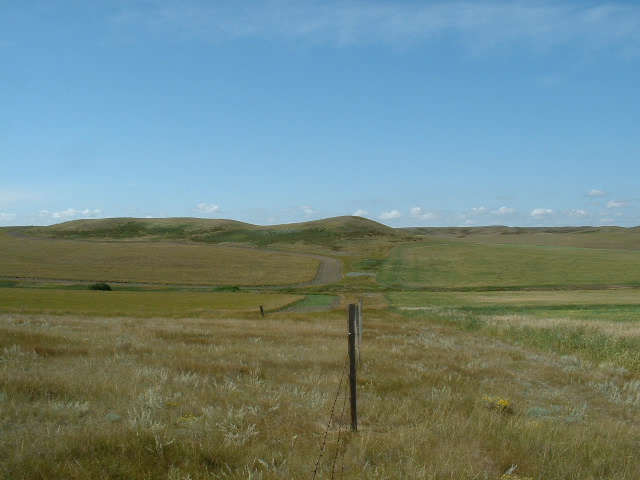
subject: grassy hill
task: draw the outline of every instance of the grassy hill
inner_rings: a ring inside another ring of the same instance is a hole
[[[299,244],[323,246],[333,250],[339,250],[344,242],[357,239],[388,237],[395,238],[406,238],[412,235],[361,217],[345,216],[301,223],[271,226],[259,226],[231,220],[184,218],[152,219],[120,218],[89,220],[78,220],[45,227],[34,227],[23,230],[26,234],[71,239],[126,239],[149,240],[185,240],[204,243],[240,243],[263,247],[279,244]]]

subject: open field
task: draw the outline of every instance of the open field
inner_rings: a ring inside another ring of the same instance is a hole
[[[419,318],[424,317],[468,330],[567,355],[577,355],[581,358],[598,363],[612,361],[618,365],[636,373],[640,373],[640,290],[515,292],[410,292],[394,293],[389,295],[391,306],[408,317]]]
[[[65,258],[48,282],[6,281],[0,291],[0,480],[54,479],[340,479],[637,480],[640,476],[637,452],[640,438],[640,258],[635,229],[588,229],[500,233],[496,228],[441,231],[424,236],[399,235],[368,221],[337,219],[272,229],[225,221],[113,219],[109,221],[72,222],[37,232],[38,238],[0,234],[0,276],[21,262],[25,272],[45,268],[50,255]],[[360,432],[348,433],[345,368],[347,345],[345,303],[364,299],[364,341],[358,377]],[[107,278],[89,276],[94,249],[107,248],[102,256],[124,284],[107,293],[53,280],[79,275],[91,282]],[[249,255],[218,266],[228,280],[214,281],[193,265],[224,252],[255,253],[263,263],[245,262]],[[316,286],[298,279],[316,275],[319,259],[307,255],[330,255],[342,264],[343,279]],[[157,268],[167,285],[154,287],[130,285],[138,261]],[[253,285],[256,265],[277,270],[266,287],[214,293],[218,285]],[[506,237],[527,240],[520,245],[497,245]],[[292,258],[310,261],[293,268]],[[268,313],[260,318],[260,304]]]
[[[344,313],[334,314],[276,314],[261,322],[238,316],[185,320],[64,316],[0,315],[0,479],[146,479],[312,479],[345,363],[346,342]],[[640,465],[637,460],[640,383],[636,374],[616,366],[616,358],[601,364],[512,343],[422,317],[408,318],[375,311],[366,313],[362,363],[359,375],[360,432],[351,435],[331,429],[317,478],[330,478],[337,448],[338,478],[406,479],[498,479],[513,466],[519,479],[640,479]],[[343,411],[341,394],[337,412]]]
[[[0,256],[0,275],[5,278],[119,282],[147,284],[273,286],[310,282],[315,278],[320,262],[311,256],[219,246],[164,242],[96,242],[18,237],[0,233],[0,249],[11,254]]]
[[[416,228],[402,229],[406,232],[419,235],[426,239],[437,240],[452,240],[458,242],[489,244],[509,244],[604,249],[625,250],[636,251],[640,250],[640,227],[629,228],[615,227],[543,227],[527,228],[496,226],[492,227],[462,227],[440,228]]]
[[[640,251],[629,251],[519,245],[494,245],[474,244],[451,241],[433,242],[403,245],[395,248],[380,269],[377,280],[382,284],[401,289],[471,289],[484,288],[505,289],[529,287],[587,287],[617,285],[640,286]]]
[[[27,314],[40,314],[44,313],[57,315],[68,314],[100,316],[149,317],[199,317],[211,315],[221,311],[252,311],[258,313],[261,304],[265,311],[278,310],[305,298],[300,295],[269,293],[222,293],[163,291],[99,291],[27,288],[0,288],[0,311]]]

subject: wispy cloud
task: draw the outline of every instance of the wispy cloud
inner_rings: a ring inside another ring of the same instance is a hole
[[[499,216],[503,216],[512,215],[516,213],[515,209],[503,206],[491,212],[494,215]]]
[[[577,219],[584,218],[588,218],[592,216],[587,210],[581,209],[573,209],[575,210],[570,210],[567,215],[571,218]]]
[[[375,44],[405,45],[419,43],[451,34],[462,43],[475,50],[516,43],[524,43],[535,49],[547,48],[554,45],[577,42],[584,48],[591,46],[600,47],[616,45],[637,54],[640,49],[640,6],[605,3],[596,6],[578,5],[568,1],[542,5],[497,0],[473,2],[422,2],[306,1],[286,1],[266,0],[252,3],[249,8],[238,2],[208,2],[201,0],[147,0],[135,2],[112,18],[114,24],[124,28],[133,27],[151,33],[166,33],[208,41],[222,41],[244,38],[293,40],[314,43],[328,43],[336,45]]]
[[[305,205],[298,208],[303,212],[305,218],[309,218],[313,216],[318,214],[318,212],[314,209],[309,206]]]
[[[624,201],[609,201],[606,206],[609,209],[615,209],[620,208],[629,207],[632,205],[628,202]]]
[[[397,219],[402,217],[402,213],[397,210],[391,210],[393,211],[384,212],[380,215],[380,219],[383,220],[392,220]]]
[[[28,202],[32,202],[37,200],[41,198],[41,195],[33,192],[26,191],[14,189],[0,189],[0,205],[5,205]]]
[[[473,207],[469,212],[470,215],[474,216],[478,216],[487,214],[489,211],[489,209],[485,207]]]
[[[69,209],[53,212],[48,211],[50,210],[41,210],[38,216],[41,220],[50,221],[56,221],[56,222],[73,220],[78,219],[88,219],[103,218],[103,212],[98,209],[85,209],[67,208]]]
[[[410,217],[417,220],[434,220],[438,218],[438,216],[436,213],[424,210],[422,207],[412,207],[410,210]]]
[[[5,223],[13,221],[16,217],[16,214],[8,213],[0,213],[0,223]]]
[[[547,218],[553,214],[555,212],[551,209],[543,208],[537,208],[533,210],[532,211],[530,215],[530,216],[535,219],[543,219]]]
[[[194,210],[196,213],[208,215],[214,214],[220,212],[220,206],[213,204],[201,203],[196,206]]]
[[[587,197],[603,197],[609,195],[605,191],[597,189],[592,189],[587,192]]]

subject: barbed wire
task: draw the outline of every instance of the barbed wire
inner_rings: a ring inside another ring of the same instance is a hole
[[[341,461],[340,478],[342,478],[344,474],[344,462],[346,451],[346,439],[347,435],[346,430],[341,427],[346,424],[345,419],[345,415],[348,395],[345,388],[345,393],[343,397],[343,401],[342,410],[340,414],[339,421],[340,428],[338,430],[338,435],[331,473],[331,480],[335,479],[336,468],[338,457],[341,456]]]
[[[336,424],[335,417],[335,411],[345,378],[349,363],[349,358],[347,354],[343,366],[341,376],[332,407],[328,422],[325,431],[321,448],[315,467],[312,479],[315,479],[319,471],[322,458],[325,452],[328,437],[331,426]],[[340,423],[342,423],[346,406],[347,389],[345,387],[344,394],[342,412],[340,418]],[[332,479],[334,478],[335,456],[332,469]],[[343,429],[339,427],[338,442],[340,442],[340,434]],[[336,449],[336,457],[337,454],[339,443]]]

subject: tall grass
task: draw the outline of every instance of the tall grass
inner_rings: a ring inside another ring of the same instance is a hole
[[[604,362],[615,363],[624,368],[640,373],[640,307],[637,303],[637,290],[616,290],[612,291],[544,292],[438,293],[398,293],[390,295],[393,305],[406,316],[424,317],[470,331],[479,332],[532,347],[540,348],[563,355],[575,355],[597,364]]]
[[[205,479],[295,479],[312,478],[346,358],[346,319],[343,313],[304,314],[281,313],[258,321],[240,315],[205,319],[115,318],[64,316],[0,315],[0,478],[7,479]],[[360,432],[344,436],[344,448],[337,445],[338,431],[331,429],[327,438],[327,458],[341,447],[346,453],[337,478],[406,479],[498,479],[508,471],[515,478],[555,479],[640,478],[640,467],[636,461],[640,387],[634,373],[607,365],[587,365],[575,357],[550,354],[462,330],[430,317],[409,318],[365,309],[364,344],[359,368]],[[317,478],[331,478],[331,465],[320,463]],[[493,400],[508,404],[508,409],[495,408]]]

